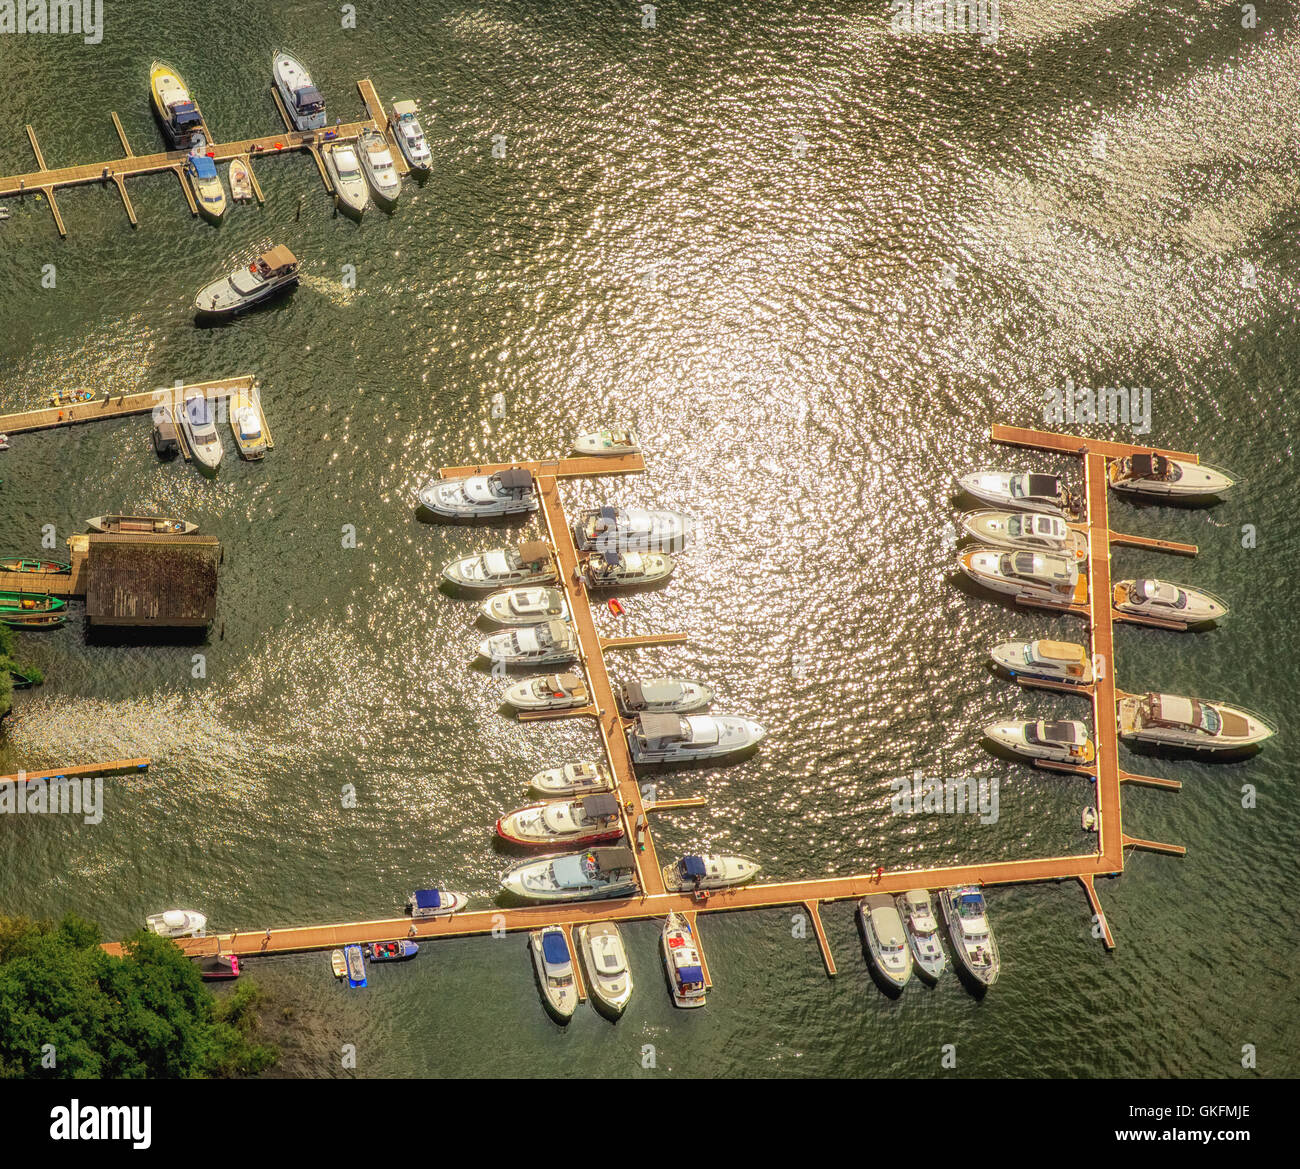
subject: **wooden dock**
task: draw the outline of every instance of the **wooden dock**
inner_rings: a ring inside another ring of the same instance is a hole
[[[176,387],[161,387],[155,390],[115,394],[106,390],[96,397],[87,401],[55,406],[46,405],[35,409],[0,416],[0,433],[12,434],[154,412],[155,407],[179,408],[188,394],[199,392],[212,399],[224,397],[238,390],[252,393],[256,381],[250,374],[230,378],[197,383]]]
[[[101,776],[132,771],[145,771],[150,763],[150,759],[145,757],[110,761],[99,763],[66,766],[60,769],[25,772],[0,776],[0,783],[18,783],[38,780]]]

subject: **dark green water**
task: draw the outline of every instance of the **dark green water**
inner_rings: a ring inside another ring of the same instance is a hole
[[[991,891],[1004,973],[982,1003],[951,978],[887,1002],[866,974],[848,904],[825,911],[841,974],[832,982],[784,912],[708,916],[701,927],[716,985],[704,1012],[674,1012],[662,983],[652,923],[627,927],[638,991],[617,1027],[584,1008],[565,1031],[544,1017],[520,937],[443,942],[353,994],[335,985],[323,954],[250,963],[258,979],[300,1010],[291,1069],[336,1076],[340,1044],[357,1045],[359,1075],[935,1075],[950,1043],[962,1075],[1235,1076],[1247,1043],[1267,1075],[1296,1075],[1297,1011],[1288,971],[1295,958],[1297,635],[1295,443],[1300,30],[1276,5],[1248,32],[1235,8],[1194,3],[1003,4],[1004,36],[890,36],[886,3],[661,4],[651,31],[634,3],[584,3],[387,4],[342,31],[330,5],[233,3],[176,21],[172,4],[109,4],[102,46],[67,37],[0,37],[0,172],[31,168],[23,124],[34,125],[51,167],[116,156],[115,108],[137,152],[159,148],[146,82],[155,56],[181,70],[221,139],[272,132],[269,55],[278,46],[302,56],[339,117],[360,115],[355,80],[420,103],[437,165],[389,215],[336,219],[307,156],[260,161],[265,208],[233,207],[219,229],[192,219],[171,175],[130,183],[141,226],[132,232],[111,187],[61,193],[66,242],[34,199],[0,225],[0,410],[37,406],[53,388],[139,389],[248,372],[258,375],[278,448],[261,466],[229,458],[215,481],[154,458],[144,418],[20,438],[0,460],[0,546],[35,551],[44,523],[66,538],[97,512],[150,507],[196,519],[227,548],[205,680],[191,679],[191,647],[87,648],[82,623],[23,642],[50,682],[18,702],[0,750],[4,770],[137,754],[154,758],[147,779],[112,780],[104,823],[4,822],[0,910],[41,915],[75,908],[119,935],[162,906],[195,905],[221,930],[389,916],[412,888],[436,881],[488,903],[503,867],[490,827],[536,769],[594,752],[589,727],[516,725],[497,714],[500,684],[469,668],[474,609],[435,588],[444,561],[524,532],[432,527],[414,519],[407,493],[439,464],[563,453],[576,431],[627,419],[648,444],[648,476],[565,488],[570,506],[605,501],[679,507],[709,522],[669,589],[633,598],[606,632],[684,629],[690,645],[631,654],[626,670],[671,669],[710,680],[723,710],[758,717],[770,735],[752,762],[668,779],[669,794],[705,794],[709,807],[655,820],[664,853],[705,845],[758,855],[772,879],[1085,851],[1078,823],[1088,784],[993,761],[978,743],[982,724],[1013,713],[1084,717],[1082,702],[1012,689],[984,670],[985,648],[1008,636],[1075,635],[1070,621],[1014,611],[955,588],[951,473],[1021,459],[986,442],[990,421],[1042,424],[1042,392],[1065,383],[1151,387],[1154,441],[1234,469],[1244,488],[1211,512],[1113,505],[1114,527],[1200,543],[1197,561],[1116,548],[1115,575],[1156,574],[1215,590],[1234,610],[1221,629],[1195,636],[1123,628],[1116,634],[1120,686],[1196,693],[1260,709],[1283,729],[1256,760],[1222,766],[1124,757],[1133,769],[1183,778],[1184,791],[1125,790],[1127,831],[1188,846],[1185,860],[1134,852],[1122,877],[1099,886],[1120,948],[1105,954],[1074,884]],[[187,307],[197,286],[272,241],[303,258],[304,283],[289,301],[223,329],[196,329]],[[1001,818],[892,816],[889,781],[919,768],[931,776],[997,775]]]

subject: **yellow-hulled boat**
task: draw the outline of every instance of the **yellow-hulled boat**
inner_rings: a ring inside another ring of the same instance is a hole
[[[170,149],[190,150],[206,145],[203,117],[187,86],[176,71],[164,63],[156,61],[151,65],[150,86],[154,107],[162,123]]]

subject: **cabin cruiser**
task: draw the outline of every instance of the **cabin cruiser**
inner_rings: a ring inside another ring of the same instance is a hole
[[[518,711],[555,710],[586,706],[591,699],[583,679],[573,673],[563,673],[535,677],[518,682],[507,688],[503,700]]]
[[[694,524],[694,519],[679,512],[607,507],[583,511],[573,523],[575,545],[582,551],[602,551],[675,552],[681,551]]]
[[[702,683],[674,677],[662,677],[639,681],[631,680],[615,685],[614,693],[621,712],[626,716],[642,713],[686,713],[706,708],[712,701],[714,696],[711,688]]]
[[[1062,517],[1038,512],[981,510],[962,515],[961,523],[966,532],[987,545],[1032,549],[1073,555],[1077,560],[1086,560],[1088,553],[1088,540],[1086,535],[1071,528]]]
[[[108,533],[138,533],[168,535],[190,535],[199,532],[199,526],[192,522],[170,517],[156,516],[128,515],[116,513],[109,513],[87,519],[87,525],[93,532]]]
[[[184,173],[193,193],[198,211],[206,218],[215,223],[223,217],[227,204],[225,191],[213,159],[201,153],[189,154],[184,167]]]
[[[526,587],[505,590],[492,594],[480,605],[480,611],[487,619],[500,625],[517,626],[535,625],[551,620],[567,621],[570,615],[567,600],[561,590],[547,587]]]
[[[572,627],[566,621],[552,620],[546,623],[509,629],[490,635],[479,645],[479,654],[494,665],[515,666],[541,665],[573,661],[579,656],[580,646]]]
[[[896,897],[896,905],[906,931],[917,971],[921,977],[931,982],[937,981],[947,967],[947,961],[939,938],[938,925],[928,890],[918,889],[909,891]]]
[[[892,898],[885,895],[872,895],[859,901],[858,914],[861,932],[874,968],[892,992],[901,991],[910,979],[913,971],[913,962],[902,920]]]
[[[406,909],[414,920],[427,919],[451,915],[466,908],[469,899],[466,895],[439,889],[415,890],[406,902]]]
[[[432,156],[422,128],[419,122],[415,105],[412,101],[393,102],[390,109],[389,120],[394,136],[404,157],[412,169],[424,172],[431,170]]]
[[[535,774],[530,781],[530,790],[544,797],[578,796],[613,791],[615,786],[609,771],[603,764],[595,762],[567,763],[560,767],[547,769]]]
[[[401,192],[401,184],[393,157],[386,137],[378,131],[371,130],[363,133],[357,141],[361,158],[369,184],[377,199],[390,206],[396,202]]]
[[[1000,960],[996,943],[987,918],[986,906],[980,889],[974,885],[944,889],[940,896],[940,905],[959,964],[977,983],[986,988],[996,981],[1000,968]]]
[[[605,429],[580,435],[575,439],[573,450],[574,454],[589,456],[614,455],[638,453],[642,449],[635,431],[628,427],[620,429]]]
[[[232,316],[296,285],[299,280],[299,264],[293,253],[286,247],[279,245],[259,255],[247,265],[242,265],[229,274],[204,286],[195,296],[195,311],[202,316]]]
[[[273,73],[276,86],[292,122],[297,130],[304,131],[324,128],[326,124],[325,99],[302,64],[287,53],[278,50],[273,56]]]
[[[239,455],[247,460],[260,460],[264,457],[268,448],[268,443],[262,427],[262,418],[260,410],[249,393],[242,389],[231,392],[228,409],[231,428]]]
[[[201,391],[194,391],[186,396],[179,420],[180,426],[189,444],[192,456],[203,468],[214,471],[218,468],[222,460],[224,449],[214,421],[211,403]]]
[[[975,548],[959,555],[959,567],[967,576],[988,588],[1023,599],[1046,601],[1062,605],[1088,603],[1088,577],[1080,572],[1077,561],[1062,554]]]
[[[743,751],[756,745],[766,733],[760,725],[749,719],[733,716],[658,714],[641,714],[627,733],[633,761],[640,763],[685,763],[721,757]]]
[[[524,862],[509,869],[502,877],[503,888],[521,898],[540,901],[563,901],[605,899],[632,895],[637,887],[635,860],[632,850],[622,847],[601,847],[570,854],[558,854]]]
[[[369,203],[369,191],[354,144],[339,142],[327,146],[323,152],[325,164],[333,184],[339,208],[360,219]]]
[[[207,920],[205,915],[196,911],[181,909],[172,909],[146,917],[146,926],[148,930],[162,937],[173,938],[201,937],[205,936]]]
[[[1063,481],[1058,476],[1034,473],[976,472],[956,478],[958,486],[971,496],[994,507],[1004,507],[1061,514],[1065,511],[1069,502]]]
[[[550,926],[540,930],[530,931],[529,943],[546,1007],[559,1022],[568,1022],[574,1014],[578,1000],[572,951],[567,937],[560,926]]]
[[[1227,704],[1152,692],[1145,695],[1123,697],[1118,704],[1118,724],[1120,737],[1141,742],[1200,751],[1236,751],[1256,746],[1274,734],[1275,730],[1257,715]]]
[[[1079,644],[1046,640],[1004,642],[991,648],[990,656],[997,665],[1008,671],[1013,678],[1017,677],[1082,686],[1090,685],[1094,681],[1092,666],[1085,647]]]
[[[1119,492],[1170,499],[1196,499],[1219,495],[1234,486],[1234,480],[1225,472],[1202,464],[1175,459],[1154,453],[1136,453],[1110,461],[1107,472],[1110,487]]]
[[[668,915],[661,932],[661,947],[667,976],[674,1005],[681,1009],[705,1006],[706,986],[701,959],[689,920],[682,914],[674,910]]]
[[[666,889],[676,892],[690,892],[716,889],[740,885],[754,879],[762,871],[758,863],[744,856],[731,854],[688,855],[673,863],[662,867],[662,873]]]
[[[526,846],[582,846],[615,841],[624,835],[618,799],[612,794],[594,794],[575,799],[563,800],[534,805],[510,812],[500,818],[496,824],[497,835],[510,843]]]
[[[524,468],[509,468],[495,473],[459,479],[430,479],[417,492],[418,503],[436,515],[448,518],[495,517],[535,512],[540,506],[531,473]]]
[[[496,589],[502,586],[541,584],[553,584],[558,577],[550,550],[544,541],[526,541],[514,548],[497,549],[449,563],[442,571],[442,575],[449,583],[468,588]]]
[[[1113,607],[1120,612],[1144,615],[1187,625],[1211,624],[1229,613],[1226,604],[1209,592],[1154,579],[1121,580],[1113,585]]]
[[[1095,757],[1095,747],[1088,737],[1086,725],[1080,720],[1064,720],[1054,722],[1005,720],[984,727],[984,735],[995,744],[1027,758],[1080,766],[1090,765]]]
[[[155,59],[150,68],[150,86],[152,99],[170,150],[189,151],[206,145],[202,114],[184,82],[173,68]]]
[[[607,548],[598,556],[590,556],[585,563],[586,577],[589,587],[594,589],[635,587],[657,583],[672,575],[676,563],[670,555],[660,553],[621,552]]]
[[[617,924],[610,922],[578,926],[578,942],[588,974],[588,985],[592,993],[593,1005],[616,1017],[621,1015],[632,995],[633,981],[624,944]]]

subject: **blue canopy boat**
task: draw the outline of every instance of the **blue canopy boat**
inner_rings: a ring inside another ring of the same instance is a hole
[[[405,960],[413,957],[420,951],[417,943],[407,940],[371,944],[369,956],[372,962],[397,961]]]
[[[349,986],[355,988],[367,986],[367,978],[365,970],[364,956],[361,945],[353,944],[345,947],[344,950]]]

